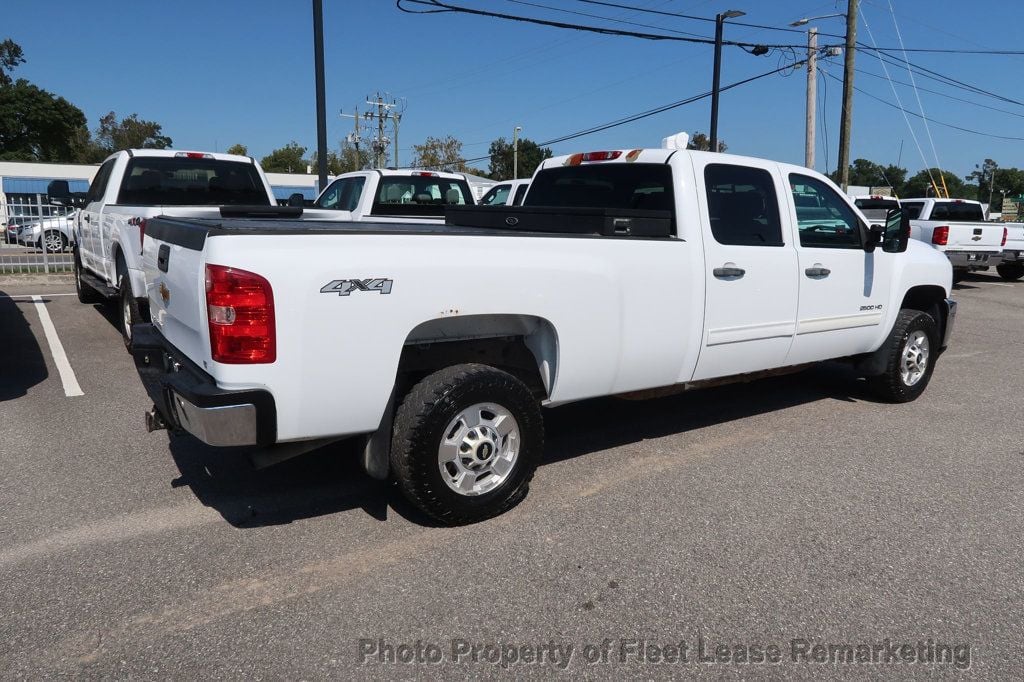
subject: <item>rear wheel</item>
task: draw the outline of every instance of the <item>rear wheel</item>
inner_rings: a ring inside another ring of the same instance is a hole
[[[50,230],[45,232],[40,240],[40,248],[45,250],[49,253],[57,253],[62,252],[66,249],[68,242],[66,237],[61,232],[54,230]]]
[[[1024,261],[1013,261],[999,264],[996,269],[1001,278],[1008,281],[1015,281],[1024,277]]]
[[[75,284],[76,293],[79,301],[86,304],[99,303],[102,299],[101,295],[87,283],[83,279],[83,274],[79,255],[76,249],[73,255],[73,273]]]
[[[964,280],[969,272],[967,268],[953,268],[953,283],[955,284],[960,282]]]
[[[876,395],[885,401],[897,403],[913,401],[923,393],[932,375],[939,343],[938,330],[935,321],[930,315],[917,310],[903,309],[899,314],[886,343],[887,359],[885,372],[879,376],[869,377],[869,384]]]
[[[506,372],[481,364],[463,364],[441,370],[425,378],[408,393],[397,411],[394,423],[391,454],[392,467],[401,491],[416,507],[445,525],[459,525],[476,522],[501,514],[523,499],[543,453],[543,422],[539,404],[525,384]]]
[[[121,325],[121,331],[125,347],[130,351],[132,347],[132,325],[141,323],[142,321],[137,301],[133,294],[128,274],[122,274],[118,280],[119,298],[119,313]]]

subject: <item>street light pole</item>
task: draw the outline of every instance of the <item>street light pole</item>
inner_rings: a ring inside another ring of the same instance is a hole
[[[734,10],[727,11],[716,15],[716,26],[714,56],[713,78],[710,131],[710,151],[718,152],[718,116],[720,85],[721,57],[724,23],[726,19],[744,16],[745,12]]]
[[[514,153],[513,179],[518,179],[518,133],[522,130],[521,126],[516,126],[514,129],[514,139],[513,143]]]

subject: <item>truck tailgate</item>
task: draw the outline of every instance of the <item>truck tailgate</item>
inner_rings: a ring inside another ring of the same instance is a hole
[[[995,223],[957,223],[945,223],[949,229],[946,250],[973,251],[998,253],[1002,250],[1003,226]]]
[[[175,241],[188,243],[170,243],[164,240],[165,224],[162,219],[155,219],[149,223],[143,247],[143,265],[153,324],[172,344],[201,366],[210,357],[205,314],[205,262],[204,258],[206,230],[197,226],[177,224],[178,236]],[[179,237],[184,229],[189,237],[184,240]]]

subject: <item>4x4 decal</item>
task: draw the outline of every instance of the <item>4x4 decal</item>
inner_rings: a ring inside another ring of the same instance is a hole
[[[333,280],[320,289],[320,293],[336,293],[341,296],[349,296],[353,291],[376,292],[386,295],[391,293],[393,280],[382,278],[371,278],[369,279],[351,279]]]

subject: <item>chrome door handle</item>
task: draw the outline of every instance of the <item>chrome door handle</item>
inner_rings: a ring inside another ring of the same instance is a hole
[[[805,269],[806,276],[813,278],[824,278],[830,276],[830,269],[818,266]]]
[[[741,268],[729,265],[716,268],[713,269],[713,275],[718,278],[742,278],[745,274],[745,270]]]

